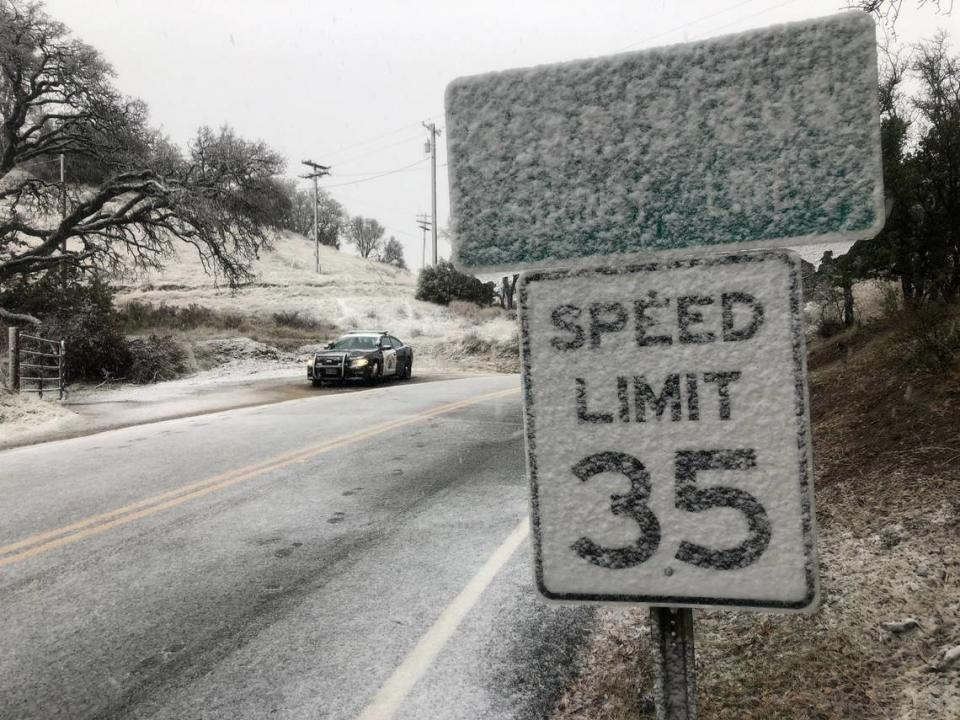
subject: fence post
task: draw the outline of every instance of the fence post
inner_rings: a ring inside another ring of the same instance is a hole
[[[9,389],[13,392],[19,392],[20,387],[19,346],[19,329],[15,327],[8,327],[8,383]]]
[[[59,391],[59,399],[63,402],[65,391],[65,360],[66,344],[65,339],[61,338],[59,346],[58,369]]]

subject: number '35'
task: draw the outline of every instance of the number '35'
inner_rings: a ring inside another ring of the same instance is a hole
[[[756,561],[768,547],[771,536],[771,526],[765,509],[755,497],[739,489],[728,487],[697,487],[697,473],[705,471],[747,471],[756,467],[756,455],[754,449],[720,449],[716,450],[677,451],[675,455],[675,507],[686,512],[700,512],[721,507],[732,508],[744,513],[748,528],[747,539],[732,548],[716,549],[685,541],[681,541],[675,557],[679,560],[699,567],[722,570],[744,568]],[[581,537],[571,547],[579,556],[595,565],[610,569],[628,568],[645,563],[657,550],[661,541],[660,521],[647,505],[651,489],[650,474],[636,457],[620,452],[609,451],[590,455],[573,466],[572,473],[584,482],[601,473],[612,472],[624,475],[630,482],[629,493],[611,495],[611,511],[614,515],[630,517],[638,523],[642,534],[633,545],[612,548],[599,545],[587,537]]]

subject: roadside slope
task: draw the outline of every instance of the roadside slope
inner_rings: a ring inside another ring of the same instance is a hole
[[[812,341],[809,358],[816,497],[823,602],[814,616],[799,616],[722,612],[696,612],[700,715],[703,720],[813,720],[851,718],[862,720],[945,720],[960,717],[960,662],[945,661],[946,654],[960,645],[960,471],[957,432],[960,427],[960,372],[924,369],[920,338],[901,317],[828,339]],[[598,630],[582,659],[582,672],[556,710],[554,720],[620,720],[627,717],[652,717],[646,611],[602,610]]]

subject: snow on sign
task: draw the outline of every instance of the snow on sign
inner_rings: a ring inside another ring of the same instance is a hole
[[[519,288],[528,470],[531,484],[536,576],[540,592],[552,600],[629,602],[678,606],[728,606],[774,610],[813,610],[817,596],[809,427],[800,305],[799,258],[786,249],[670,259],[642,264],[524,273]]]
[[[870,15],[852,12],[690,44],[457,79],[446,90],[446,116],[454,262],[471,271],[522,269],[580,258],[719,245],[774,247],[871,237],[881,229],[884,216],[878,106],[875,29]]]

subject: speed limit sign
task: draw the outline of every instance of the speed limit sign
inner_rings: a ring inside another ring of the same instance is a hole
[[[817,601],[817,574],[799,260],[792,252],[780,250],[680,258],[582,269],[528,272],[521,277],[519,291],[528,472],[531,485],[537,586],[545,597],[560,601],[626,602],[687,607],[727,606],[772,610],[813,610]]]

